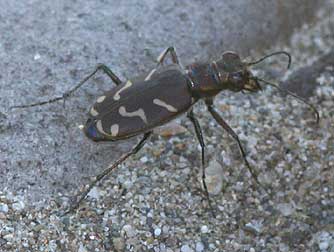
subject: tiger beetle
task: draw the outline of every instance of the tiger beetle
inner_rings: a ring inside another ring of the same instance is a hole
[[[272,56],[281,54],[288,56],[288,69],[291,63],[291,55],[283,50],[269,54],[253,62],[243,62],[237,53],[230,51],[224,52],[218,60],[207,63],[194,63],[184,67],[180,63],[174,47],[169,47],[161,53],[157,60],[157,66],[147,75],[142,78],[138,78],[131,80],[123,81],[109,68],[103,64],[99,64],[94,71],[64,95],[45,101],[27,105],[15,106],[15,108],[23,108],[37,106],[63,100],[71,95],[101,69],[117,86],[96,99],[96,103],[90,108],[88,118],[85,125],[81,127],[87,137],[95,142],[106,141],[115,141],[132,137],[139,135],[143,135],[141,140],[134,146],[132,150],[120,157],[116,162],[109,166],[91,182],[84,192],[78,195],[76,202],[66,213],[77,209],[80,203],[94,186],[120,164],[140,150],[151,135],[154,128],[163,125],[181,115],[185,113],[192,123],[201,148],[202,181],[206,197],[210,208],[212,208],[205,179],[205,145],[200,125],[193,111],[193,105],[203,98],[209,112],[215,120],[237,143],[246,166],[256,183],[261,186],[256,172],[250,165],[246,157],[246,153],[236,133],[219,114],[215,108],[213,102],[214,97],[222,91],[227,90],[238,92],[242,91],[257,92],[262,90],[260,83],[270,85],[289,95],[294,97],[308,105],[315,112],[317,123],[319,119],[319,114],[315,107],[302,98],[287,90],[283,90],[276,84],[254,76],[248,67],[257,64]],[[165,58],[169,53],[173,64],[163,65]]]

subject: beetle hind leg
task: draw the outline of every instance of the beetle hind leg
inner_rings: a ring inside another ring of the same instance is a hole
[[[175,48],[171,46],[171,47],[166,48],[158,57],[157,59],[158,65],[159,67],[159,65],[163,65],[165,58],[166,57],[168,53],[170,53],[172,60],[173,63],[176,64],[180,65],[180,61],[179,63],[178,57],[176,53]]]
[[[80,198],[63,214],[65,215],[77,209],[82,201],[83,200],[84,200],[93,187],[100,181],[108,175],[118,166],[131,156],[137,153],[145,144],[149,138],[152,133],[152,131],[151,131],[144,134],[142,139],[127,153],[122,156],[116,161],[112,164],[107,167],[102,173],[98,174],[95,178],[83,192],[78,194],[75,198]]]
[[[25,108],[39,106],[56,102],[57,101],[63,100],[65,103],[65,100],[69,97],[85,83],[91,78],[100,70],[101,70],[110,77],[113,82],[117,85],[121,84],[122,82],[113,72],[110,68],[103,64],[98,64],[93,72],[87,76],[74,87],[62,95],[48,100],[34,103],[25,105],[19,105],[10,107],[11,109],[16,108]]]
[[[201,147],[201,154],[202,174],[202,182],[204,189],[205,195],[207,198],[209,206],[214,217],[215,217],[215,215],[211,202],[208,191],[207,186],[205,179],[206,179],[205,168],[205,143],[204,143],[202,131],[199,123],[197,119],[194,115],[192,108],[188,113],[187,116],[190,119],[194,126],[196,135]]]
[[[180,63],[174,47],[169,47],[162,51],[162,52],[157,58],[157,66],[151,70],[151,72],[146,76],[145,81],[150,80],[153,74],[157,71],[158,67],[159,67],[163,64],[168,53],[172,56],[171,57],[173,63],[178,65],[182,68],[183,68]]]

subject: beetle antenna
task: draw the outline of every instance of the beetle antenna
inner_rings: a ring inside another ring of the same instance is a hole
[[[247,65],[254,65],[259,63],[268,58],[276,55],[280,55],[282,54],[287,56],[288,58],[288,64],[287,69],[289,69],[291,65],[292,58],[290,54],[291,53],[289,53],[285,51],[279,51],[266,55],[259,59],[255,61],[247,63]]]
[[[276,88],[277,89],[281,92],[291,96],[302,102],[307,105],[314,111],[316,119],[316,123],[319,123],[320,118],[318,110],[315,108],[316,107],[305,100],[305,99],[299,96],[288,90],[284,89],[283,89],[276,84],[260,78],[256,77],[255,76],[255,80],[261,81],[263,83],[271,86]]]

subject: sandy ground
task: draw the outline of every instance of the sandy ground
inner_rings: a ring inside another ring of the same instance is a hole
[[[8,115],[0,113],[0,131],[3,141],[12,145],[1,145],[1,178],[6,177],[7,188],[3,188],[0,198],[0,251],[179,251],[183,252],[218,251],[332,251],[334,247],[334,186],[333,182],[334,152],[334,62],[333,58],[334,34],[333,12],[329,8],[319,13],[317,22],[295,31],[288,43],[281,42],[268,51],[284,49],[292,53],[293,61],[291,69],[286,71],[286,58],[280,57],[271,59],[253,69],[255,74],[272,81],[283,80],[282,85],[305,97],[319,109],[321,122],[316,124],[311,110],[304,104],[278,94],[277,90],[267,87],[260,94],[222,93],[216,99],[216,107],[237,133],[246,149],[251,164],[260,174],[260,182],[271,188],[270,196],[254,183],[243,162],[235,142],[217,126],[201,102],[194,108],[204,132],[208,159],[208,182],[216,218],[212,216],[201,188],[199,147],[190,122],[184,118],[179,119],[180,128],[174,124],[155,135],[143,150],[124,164],[92,191],[76,213],[60,216],[76,189],[83,177],[87,180],[96,167],[102,168],[128,149],[134,141],[113,146],[109,144],[97,146],[84,139],[77,127],[84,119],[84,113],[100,88],[92,86],[80,92],[65,105],[57,104]],[[108,12],[97,6],[102,20],[88,22],[96,33],[94,39],[105,41],[90,48],[88,39],[86,44],[77,44],[77,38],[85,39],[88,35],[78,28],[71,41],[51,36],[40,44],[37,51],[31,44],[24,49],[32,57],[31,64],[21,64],[21,69],[29,71],[38,64],[43,71],[27,76],[17,70],[18,64],[7,61],[12,80],[27,88],[17,92],[13,84],[5,85],[6,75],[1,78],[2,96],[14,98],[8,104],[19,103],[55,93],[60,94],[70,86],[56,86],[55,83],[70,83],[79,80],[96,59],[87,56],[93,50],[93,56],[101,49],[105,55],[97,59],[103,61],[115,54],[119,62],[112,67],[124,78],[134,70],[146,72],[146,64],[158,51],[146,50],[147,56],[137,52],[138,48],[125,44],[117,45],[129,53],[121,59],[119,52],[105,42],[107,38],[117,36],[117,29],[123,29],[136,36],[140,34],[131,32],[137,24],[122,23],[122,14],[117,19],[120,24],[109,34],[106,26],[98,26]],[[91,19],[90,12],[76,4],[82,13],[63,25],[82,27],[81,19]],[[40,196],[45,192],[45,201],[30,201],[32,191]],[[107,88],[106,79],[100,76],[93,81],[103,88]],[[57,12],[58,22],[65,20],[58,14],[72,9],[62,2],[62,11]],[[54,26],[50,25],[33,36],[45,36]],[[43,25],[26,20],[25,30],[30,25]],[[181,56],[188,55],[193,50],[186,47]],[[2,44],[6,48],[15,49],[14,44]],[[218,45],[204,46],[210,52]],[[196,56],[211,55],[204,50]],[[162,137],[174,130],[173,137]],[[40,2],[31,0],[32,8]],[[68,64],[68,69],[54,65]],[[35,78],[39,79],[38,85],[33,85]],[[51,30],[53,36],[60,31]],[[47,10],[50,6],[40,5]],[[17,171],[9,170],[15,166]],[[11,193],[13,187],[17,193]],[[27,36],[25,42],[32,38]]]

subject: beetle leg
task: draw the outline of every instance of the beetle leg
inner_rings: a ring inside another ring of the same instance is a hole
[[[213,214],[214,215],[215,215],[212,207],[208,191],[205,179],[206,178],[205,171],[205,143],[204,143],[202,131],[199,123],[197,119],[194,115],[192,108],[188,113],[187,116],[190,119],[194,126],[196,135],[201,147],[201,151],[202,155],[201,157],[202,165],[202,181],[206,196],[208,200],[209,206]]]
[[[164,60],[168,53],[170,53],[172,60],[173,63],[176,64],[180,65],[177,54],[176,53],[175,48],[173,47],[169,47],[166,49],[158,56],[157,61],[158,62],[157,66],[163,65]]]
[[[105,65],[103,64],[98,64],[93,72],[87,76],[81,81],[73,88],[62,95],[48,100],[46,101],[39,102],[25,105],[12,106],[11,108],[24,108],[38,106],[56,102],[57,101],[62,100],[66,101],[64,100],[69,97],[86,82],[91,78],[100,70],[101,70],[110,77],[113,82],[117,85],[121,84],[122,82],[112,71],[112,70]]]
[[[174,47],[169,47],[166,49],[158,56],[157,61],[157,66],[153,69],[152,69],[150,73],[146,76],[145,81],[150,80],[152,76],[157,70],[158,67],[162,65],[168,53],[170,53],[172,60],[173,63],[178,65],[182,68],[183,68],[179,61]]]
[[[94,186],[106,176],[113,170],[122,163],[128,158],[132,155],[136,154],[145,144],[148,139],[152,133],[152,131],[151,131],[144,134],[143,137],[132,150],[122,156],[115,162],[107,167],[103,172],[96,176],[94,180],[90,183],[87,189],[86,188],[84,192],[78,194],[76,197],[77,198],[79,197],[75,204],[72,205],[64,214],[64,215],[71,212],[75,210],[79,207],[80,204],[85,198]]]
[[[180,63],[174,47],[169,47],[166,49],[158,56],[157,61],[157,66],[153,69],[152,69],[150,73],[146,76],[145,81],[147,81],[151,79],[152,75],[156,72],[158,67],[162,65],[168,53],[170,53],[172,60],[173,63],[178,65],[182,68],[183,68]]]
[[[215,109],[213,105],[213,101],[209,99],[205,101],[207,106],[208,110],[214,118],[219,125],[226,130],[233,139],[237,142],[244,161],[246,165],[247,168],[251,174],[256,183],[260,186],[267,191],[267,189],[259,182],[257,173],[250,165],[247,159],[246,154],[240,141],[238,136],[234,131],[225,121],[219,114]]]

